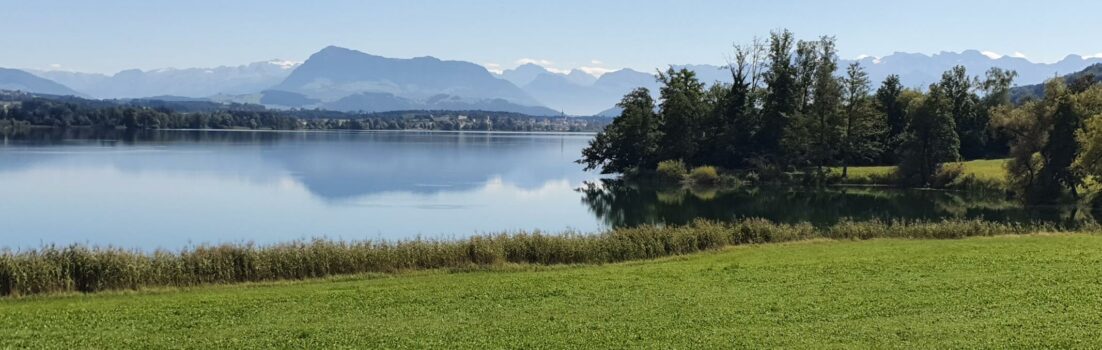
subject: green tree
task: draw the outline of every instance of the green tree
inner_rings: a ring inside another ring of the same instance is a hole
[[[704,85],[696,77],[695,73],[687,69],[674,70],[671,66],[666,72],[659,72],[658,78],[661,84],[660,95],[659,129],[661,133],[658,145],[659,149],[659,156],[663,159],[680,159],[688,161],[694,159],[696,155],[697,140],[701,138],[699,124],[702,119],[706,108],[704,101],[705,92]]]
[[[906,110],[908,102],[903,99],[903,95],[904,89],[898,75],[893,75],[888,76],[877,90],[875,95],[876,107],[877,111],[886,118],[887,126],[887,131],[884,136],[883,143],[885,151],[880,159],[888,163],[893,163],[897,162],[897,151],[899,146],[902,142],[907,122]]]
[[[704,109],[697,133],[698,137],[696,146],[697,152],[696,163],[703,164],[720,164],[725,161],[727,148],[725,134],[728,122],[726,115],[730,108],[726,105],[731,102],[732,85],[717,82],[713,84],[705,91],[703,99]]]
[[[1009,135],[990,126],[993,111],[997,108],[1011,105],[1011,90],[1013,82],[1017,75],[1016,71],[1005,70],[994,66],[986,72],[985,79],[979,84],[984,96],[980,99],[980,109],[976,112],[980,115],[980,120],[988,122],[987,133],[987,142],[984,156],[993,157],[998,157],[1008,154]]]
[[[758,114],[755,108],[755,90],[757,83],[759,64],[765,48],[756,40],[750,45],[735,47],[734,60],[728,64],[732,77],[733,82],[722,105],[723,109],[724,130],[721,138],[723,156],[717,164],[733,168],[748,166],[746,161],[755,156],[754,151],[753,137],[757,131],[759,126]]]
[[[786,147],[794,158],[813,166],[820,171],[826,166],[834,162],[838,153],[842,124],[840,109],[841,101],[841,83],[834,73],[837,69],[837,58],[834,37],[822,37],[813,47],[820,51],[813,55],[816,59],[812,76],[811,103],[805,110],[796,112],[797,117],[785,134]]]
[[[655,112],[655,102],[646,88],[638,88],[626,95],[617,106],[623,110],[606,129],[596,135],[582,153],[582,158],[577,162],[586,165],[585,170],[601,169],[602,173],[624,173],[653,168],[657,163],[656,155],[659,136],[658,125],[658,118]]]
[[[840,159],[842,163],[842,177],[848,177],[848,165],[871,162],[882,154],[884,148],[883,137],[887,132],[887,120],[884,114],[877,113],[873,106],[869,95],[871,90],[868,75],[857,61],[850,64],[847,68],[842,91],[844,121],[842,128],[842,136],[840,152]]]
[[[1010,152],[1011,159],[1007,163],[1008,176],[1011,187],[1021,198],[1031,203],[1055,202],[1066,193],[1074,195],[1079,179],[1072,165],[1079,153],[1079,148],[1076,135],[1083,139],[1083,134],[1080,130],[1081,121],[1073,96],[1062,79],[1053,79],[1046,83],[1044,98],[1038,101],[1030,101],[1017,108],[1002,105],[994,110],[992,124],[1011,135]]]
[[[1083,175],[1090,178],[1095,183],[1102,183],[1102,85],[1094,85],[1090,87],[1075,87],[1083,91],[1076,95],[1076,103],[1082,116],[1086,116],[1083,123],[1083,128],[1077,131],[1076,138],[1081,148],[1074,164],[1075,168]]]
[[[973,78],[968,76],[965,67],[958,65],[943,74],[939,85],[947,100],[949,111],[953,117],[960,142],[960,152],[962,157],[966,159],[974,159],[984,157],[987,140],[986,130],[988,123],[984,116],[977,113],[978,98],[974,92],[976,83]]]
[[[797,102],[796,70],[792,61],[792,53],[794,42],[794,34],[787,30],[771,32],[768,54],[768,67],[763,74],[763,80],[765,84],[765,94],[762,106],[760,130],[755,134],[755,143],[760,149],[760,154],[776,162],[780,161],[781,141],[790,119],[796,110]]]
[[[960,142],[957,135],[956,128],[949,101],[940,84],[930,85],[930,92],[925,96],[912,100],[908,108],[909,121],[901,147],[900,160],[897,171],[901,181],[907,186],[932,186],[935,174],[941,169],[942,163],[959,160]]]

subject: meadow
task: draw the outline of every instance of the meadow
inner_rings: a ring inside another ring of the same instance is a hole
[[[367,274],[317,280],[157,289],[141,291],[0,299],[0,348],[607,348],[1050,348],[1093,347],[1102,340],[1098,330],[1102,323],[1102,237],[1085,234],[1037,234],[945,240],[888,239],[856,240],[815,240],[778,244],[748,245],[653,260],[597,265],[548,265],[507,264],[475,269],[440,269],[392,274]]]
[[[1008,159],[981,159],[952,163],[946,163],[944,167],[959,169],[961,175],[958,180],[991,188],[1005,187],[1007,180],[1006,163]],[[848,178],[842,179],[842,183],[855,184],[878,184],[883,185],[892,184],[896,182],[892,176],[896,166],[858,166],[848,168]],[[833,168],[832,173],[841,175],[841,168]]]

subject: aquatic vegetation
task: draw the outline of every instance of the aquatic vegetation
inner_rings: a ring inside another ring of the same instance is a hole
[[[907,221],[844,221],[828,227],[816,227],[810,224],[780,224],[761,219],[747,219],[729,223],[698,220],[683,226],[646,225],[632,228],[620,228],[597,234],[576,233],[550,234],[538,232],[473,236],[463,240],[341,241],[318,239],[263,246],[251,244],[229,244],[193,247],[177,251],[157,251],[150,253],[113,247],[47,246],[34,250],[0,252],[0,295],[11,296],[64,292],[92,292],[108,290],[131,290],[149,287],[172,287],[245,282],[304,279],[364,273],[386,273],[410,270],[446,268],[464,268],[503,264],[598,264],[686,254],[734,245],[793,241],[813,238],[864,239],[885,237],[900,238],[943,239],[1054,231],[1058,228],[1042,224],[1025,225],[969,220],[927,222]]]

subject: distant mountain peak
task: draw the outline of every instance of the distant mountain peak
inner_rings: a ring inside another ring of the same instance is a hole
[[[48,79],[34,75],[24,70],[0,68],[0,90],[15,90],[27,92],[54,95],[60,95],[83,96],[83,95],[64,85]]]
[[[342,109],[353,110],[361,107],[365,110],[386,106],[416,105],[439,95],[446,95],[469,101],[472,105],[494,99],[502,99],[521,106],[537,106],[538,102],[516,86],[496,77],[480,65],[468,62],[443,60],[430,56],[426,56],[406,59],[377,56],[355,50],[333,46],[329,46],[314,54],[296,68],[280,83],[272,89],[296,93],[326,103],[339,103]]]

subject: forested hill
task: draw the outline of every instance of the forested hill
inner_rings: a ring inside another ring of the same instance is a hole
[[[272,110],[259,105],[245,104],[226,104],[203,101],[168,101],[148,99],[99,100],[0,90],[0,129],[27,127],[83,127],[139,129],[219,129],[314,130],[337,129],[368,130],[471,130],[494,131],[598,131],[608,124],[607,118],[539,117],[516,113],[484,111],[419,110],[376,113],[358,113],[321,110]]]
[[[1092,65],[1081,71],[1067,75],[1063,77],[1066,83],[1071,85],[1080,84],[1089,84],[1098,82],[1102,82],[1102,63]],[[1044,93],[1045,84],[1036,84],[1014,87],[1011,91],[1011,98],[1016,103],[1020,103],[1027,99],[1034,98],[1040,98]]]

